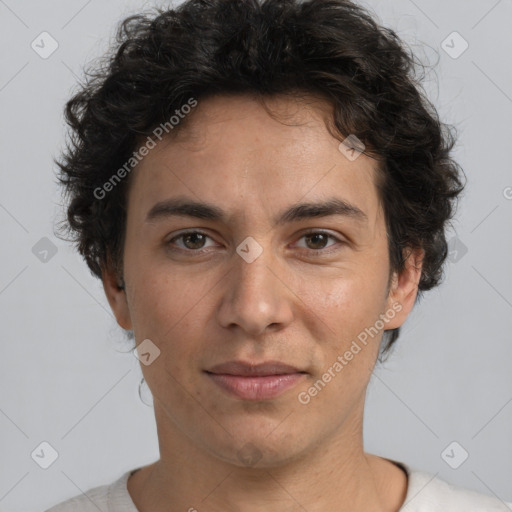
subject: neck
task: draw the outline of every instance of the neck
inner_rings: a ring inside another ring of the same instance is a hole
[[[364,452],[362,437],[362,409],[352,422],[344,424],[343,428],[321,445],[309,449],[287,460],[277,459],[250,467],[223,460],[194,443],[174,425],[160,408],[155,404],[160,446],[160,460],[136,472],[128,481],[128,489],[133,500],[140,512],[180,511],[215,512],[253,512],[277,508],[285,512],[299,511],[318,512],[361,512],[371,510],[375,512],[397,512],[405,498],[407,480],[403,472],[389,461]]]

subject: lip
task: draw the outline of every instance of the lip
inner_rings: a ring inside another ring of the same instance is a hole
[[[239,376],[254,377],[300,373],[306,373],[293,366],[282,363],[278,361],[268,361],[260,363],[253,363],[241,361],[231,361],[214,366],[208,370],[208,373]]]
[[[245,400],[259,401],[275,398],[290,389],[305,378],[306,372],[300,370],[295,367],[275,361],[270,361],[257,364],[246,363],[241,361],[232,361],[215,366],[206,372],[215,384],[232,396]]]

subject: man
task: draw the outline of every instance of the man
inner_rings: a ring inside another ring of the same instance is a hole
[[[364,452],[362,431],[366,389],[379,354],[388,351],[421,292],[438,285],[446,253],[445,226],[453,213],[453,202],[463,189],[460,167],[449,157],[454,140],[411,80],[412,59],[393,32],[377,25],[363,9],[346,0],[282,1],[192,0],[154,17],[140,15],[126,20],[119,31],[117,48],[109,64],[67,104],[68,121],[76,136],[60,163],[62,181],[70,195],[68,223],[91,270],[101,281],[119,325],[134,337],[145,379],[153,395],[161,459],[123,475],[119,480],[52,508],[51,512],[100,510],[140,512],[209,511],[471,511],[508,510],[500,500],[455,487],[402,463]]]

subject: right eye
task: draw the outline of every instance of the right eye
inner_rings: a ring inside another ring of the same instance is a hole
[[[207,234],[200,231],[187,231],[179,234],[175,236],[168,241],[166,245],[170,247],[171,250],[175,250],[183,252],[201,253],[204,248],[204,244],[207,238],[212,239]],[[178,239],[182,241],[183,246],[174,247],[173,246]]]

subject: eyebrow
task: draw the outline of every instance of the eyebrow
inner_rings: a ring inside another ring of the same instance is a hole
[[[276,216],[273,220],[276,225],[295,222],[305,219],[332,216],[343,216],[355,220],[360,223],[368,223],[368,216],[360,208],[340,198],[331,198],[322,202],[296,203]],[[183,216],[222,222],[226,223],[228,216],[226,212],[219,207],[205,202],[198,202],[183,198],[173,198],[156,203],[149,211],[146,217],[146,222],[151,222],[175,216]]]

